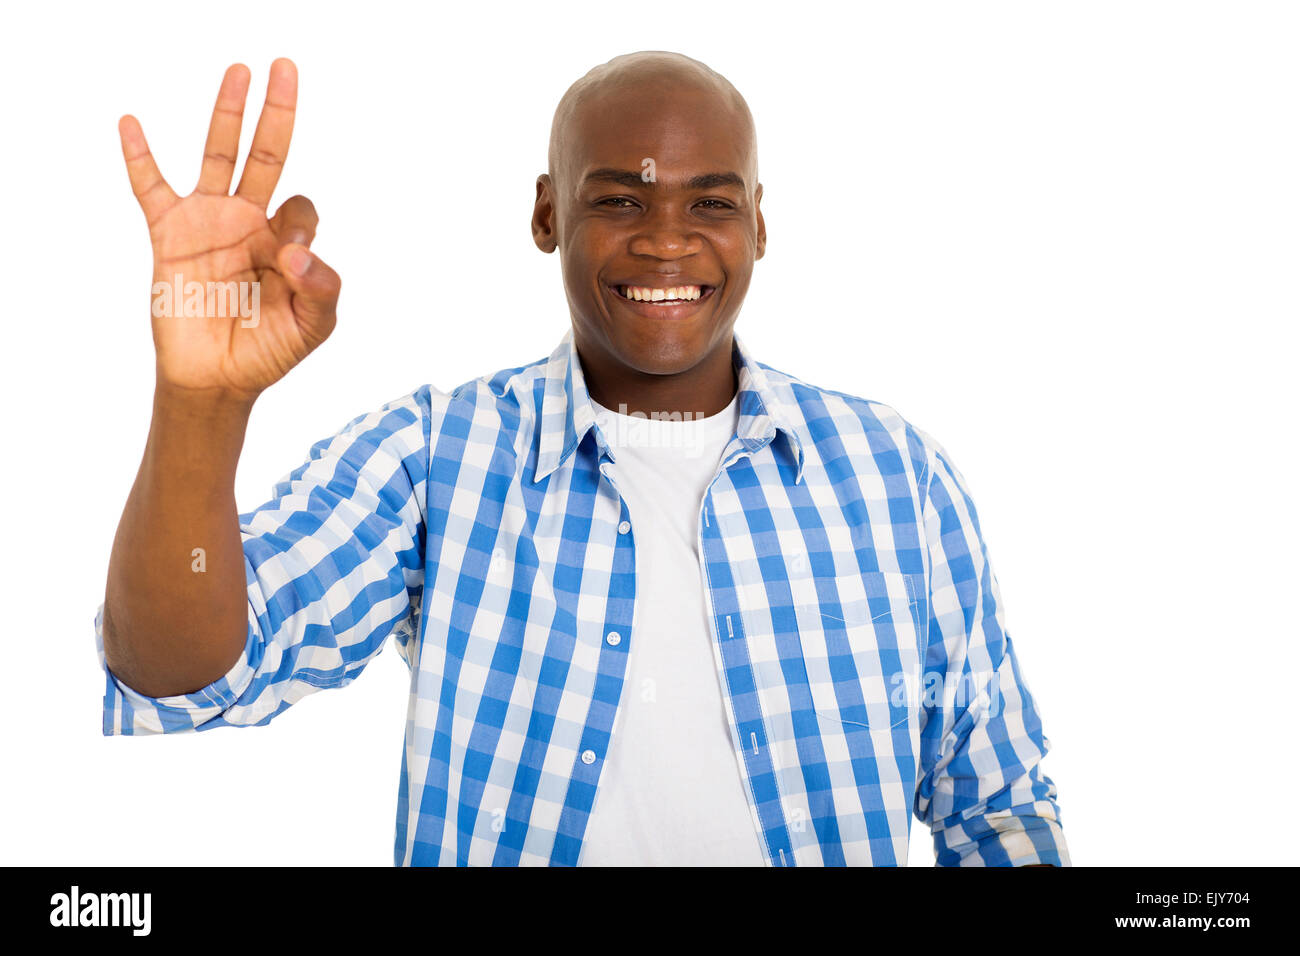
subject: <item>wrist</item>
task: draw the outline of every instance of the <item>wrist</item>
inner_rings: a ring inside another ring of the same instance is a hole
[[[254,399],[215,390],[178,387],[159,381],[156,385],[150,426],[143,467],[154,483],[165,486],[183,483],[191,494],[233,495],[233,483]]]
[[[203,422],[246,421],[259,394],[238,392],[218,387],[202,388],[182,386],[167,382],[160,375],[155,383],[154,404],[155,414],[162,410],[174,417],[181,417]]]

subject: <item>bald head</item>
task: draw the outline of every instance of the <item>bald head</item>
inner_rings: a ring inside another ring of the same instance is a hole
[[[766,247],[753,120],[744,99],[727,80],[702,63],[677,53],[641,52],[617,57],[587,73],[564,94],[553,119],[547,173],[538,176],[531,228],[535,245],[545,253],[558,252],[575,338],[590,392],[597,402],[619,401],[639,395],[654,408],[716,413],[735,395],[730,337],[754,267]]]
[[[572,84],[555,109],[548,151],[548,173],[560,188],[573,185],[573,162],[583,151],[581,142],[585,127],[620,108],[620,104],[637,105],[684,98],[693,100],[701,114],[717,125],[729,125],[748,159],[744,174],[751,189],[757,180],[757,144],[753,120],[745,99],[725,77],[698,61],[677,52],[646,51],[620,55],[596,67]]]

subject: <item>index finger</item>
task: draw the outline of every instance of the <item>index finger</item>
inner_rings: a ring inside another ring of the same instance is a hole
[[[147,224],[151,227],[179,199],[162,176],[150,151],[139,122],[135,117],[128,114],[120,118],[118,126],[122,149],[132,189],[146,217]]]
[[[272,62],[266,97],[236,194],[264,208],[268,205],[283,168],[291,137],[296,107],[297,77],[295,65],[285,57]]]

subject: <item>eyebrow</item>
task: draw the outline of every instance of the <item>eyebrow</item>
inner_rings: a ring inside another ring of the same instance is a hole
[[[605,167],[594,170],[585,177],[584,184],[601,183],[610,183],[635,188],[651,185],[643,180],[641,172],[636,172]],[[696,176],[685,182],[685,188],[694,190],[733,186],[744,189],[745,182],[742,176],[733,172],[715,172]]]

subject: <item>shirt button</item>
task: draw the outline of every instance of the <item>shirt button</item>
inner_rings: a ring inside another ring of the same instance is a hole
[[[621,641],[621,636],[616,632],[611,631],[605,639],[610,646],[617,646]]]
[[[581,755],[581,759],[583,763],[589,765],[595,762],[596,756],[593,750],[587,749]]]
[[[621,534],[627,534],[630,530],[631,526],[628,521],[622,521],[618,526],[618,532]]]

